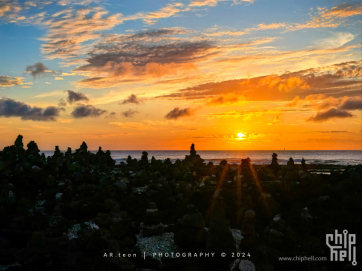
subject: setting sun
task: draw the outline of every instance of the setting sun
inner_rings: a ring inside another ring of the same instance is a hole
[[[240,138],[242,138],[246,136],[242,133],[238,133],[237,136]]]

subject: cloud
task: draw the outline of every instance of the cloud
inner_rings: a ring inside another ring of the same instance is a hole
[[[176,120],[181,117],[193,116],[195,111],[195,109],[190,108],[186,108],[182,109],[178,107],[176,107],[168,113],[165,117],[167,119],[172,119]]]
[[[74,58],[87,52],[88,48],[84,43],[91,40],[95,40],[101,37],[100,31],[110,29],[119,24],[122,23],[121,14],[117,14],[106,17],[108,12],[99,7],[91,7],[84,9],[74,9],[70,8],[62,10],[50,16],[43,17],[34,22],[48,29],[47,33],[42,39],[44,43],[41,48],[42,53],[49,59],[59,58],[62,59],[67,59]]]
[[[67,90],[68,95],[67,100],[69,104],[73,104],[75,102],[81,101],[88,102],[89,100],[87,96],[86,98],[86,95],[80,92],[76,92],[71,90]]]
[[[284,91],[288,92],[298,88],[301,89],[309,89],[310,87],[303,79],[296,77],[290,77],[283,83],[279,84],[278,88],[280,91]]]
[[[286,24],[284,23],[275,23],[267,24],[261,23],[263,24],[259,24],[256,28],[255,26],[254,30],[266,30],[277,29],[286,27]]]
[[[192,7],[210,6],[215,6],[219,3],[218,2],[230,1],[228,0],[194,0],[188,5]],[[243,2],[253,3],[255,1],[253,0],[232,0],[233,2],[233,4],[241,4]]]
[[[10,21],[15,21],[19,18],[18,15],[19,13],[22,9],[21,5],[16,1],[10,0],[1,0],[0,3],[0,19],[3,18],[4,18]]]
[[[61,0],[57,2],[59,3],[58,4],[63,6],[78,5],[88,5],[94,2],[94,3],[98,3],[101,1],[99,0]]]
[[[182,8],[185,6],[181,3],[170,3],[163,7],[158,11],[150,12],[145,12],[147,13],[141,12],[137,13],[124,18],[124,20],[136,20],[140,19],[144,21],[147,25],[151,25],[155,23],[158,19],[171,17],[177,14],[178,13],[188,11],[191,9],[187,8]]]
[[[64,78],[60,77],[55,77],[54,80],[64,80]]]
[[[221,44],[217,45],[217,41],[200,37],[183,37],[177,36],[186,30],[175,28],[170,29],[161,29],[150,31],[143,31],[135,34],[117,35],[109,35],[90,52],[87,64],[78,67],[72,71],[89,75],[89,78],[77,82],[82,87],[102,88],[107,87],[112,87],[121,84],[128,84],[142,81],[155,82],[159,80],[176,80],[182,78],[192,78],[200,73],[198,66],[222,56],[224,56],[245,50],[253,50],[256,46],[274,41],[275,37],[267,37],[234,44]]]
[[[38,76],[42,76],[50,72],[54,74],[56,73],[54,71],[50,71],[43,63],[39,62],[33,65],[27,66],[26,70],[24,71],[27,73],[31,73],[34,78]]]
[[[240,103],[240,102],[244,102],[246,100],[244,96],[236,95],[232,93],[229,94],[217,96],[211,98],[206,101],[206,105],[211,106],[217,106],[219,105],[224,106],[228,106]]]
[[[42,39],[44,42],[41,49],[42,53],[50,59],[59,58],[64,60],[63,65],[68,66],[83,60],[76,57],[88,53],[92,46],[98,42],[104,37],[101,32],[112,28],[127,21],[142,20],[149,25],[153,24],[158,20],[162,18],[168,18],[176,15],[180,12],[188,11],[191,8],[186,7],[181,3],[170,3],[156,11],[150,12],[139,12],[133,15],[125,16],[119,13],[108,15],[108,11],[101,7],[94,7],[88,6],[87,8],[77,9],[71,7],[55,13],[50,16],[41,16],[30,21],[43,27],[47,28],[47,33]],[[84,5],[92,2],[84,0],[75,2]],[[62,0],[62,3],[67,3],[68,1]],[[93,43],[86,44],[90,41],[95,41]]]
[[[289,26],[288,27],[289,30],[297,30],[309,28],[326,28],[331,27],[335,28],[339,26],[343,23],[345,18],[360,15],[362,11],[362,7],[361,3],[343,3],[345,4],[335,6],[330,9],[324,8],[318,8],[318,15],[312,16],[311,20],[303,23],[296,23]]]
[[[22,120],[43,121],[56,121],[56,117],[58,117],[60,113],[60,109],[56,107],[52,106],[46,107],[45,109],[37,107],[32,107],[22,102],[15,101],[15,100],[7,98],[2,98],[0,101],[0,116],[5,117],[21,117]]]
[[[352,34],[348,32],[340,32],[338,33],[332,33],[334,34],[330,37],[319,41],[316,43],[323,48],[337,48],[342,46],[347,43],[351,41],[355,38],[355,35]]]
[[[79,66],[74,71],[80,73],[88,73],[90,78],[79,81],[80,86],[95,87],[109,87],[124,83],[138,82],[142,80],[154,80],[166,76],[170,77],[187,75],[198,70],[195,64],[200,62],[205,61],[221,52],[221,48],[217,48],[213,41],[197,38],[184,38],[174,36],[185,32],[185,30],[175,29],[161,29],[152,31],[143,31],[135,34],[119,35],[112,35],[96,46],[92,51],[86,65]]]
[[[65,107],[66,106],[66,102],[62,99],[60,99],[58,103],[58,106],[61,107]]]
[[[239,36],[244,35],[250,33],[247,31],[233,31],[227,30],[229,31],[223,31],[208,33],[204,33],[205,35],[210,36],[214,36],[218,37],[226,35],[233,36]]]
[[[110,112],[108,116],[104,117],[107,118],[116,118],[116,112]]]
[[[132,94],[126,98],[121,104],[127,104],[129,103],[138,104],[142,102],[143,101],[139,99],[135,94]]]
[[[74,118],[78,118],[93,117],[98,117],[107,112],[108,111],[96,108],[92,105],[83,105],[81,104],[76,107],[71,114]]]
[[[213,97],[223,96],[229,93],[244,96],[249,101],[289,101],[293,99],[298,95],[301,100],[310,95],[322,94],[320,95],[328,94],[336,98],[346,96],[358,95],[360,92],[360,78],[362,75],[361,61],[351,61],[327,66],[291,72],[286,72],[279,75],[269,75],[247,78],[249,79],[238,79],[206,83],[185,88],[172,93],[159,96],[157,98],[178,100],[205,99],[207,100]]]
[[[34,97],[38,98],[42,98],[54,96],[61,96],[65,93],[62,91],[54,91],[50,92],[46,92],[35,96]]]
[[[190,6],[194,6],[198,7],[203,6],[216,6],[220,0],[194,0],[188,5]]]
[[[17,85],[19,86],[24,84],[23,80],[25,79],[21,77],[20,77],[0,76],[0,87],[9,87]]]
[[[277,115],[274,119],[272,123],[267,123],[267,125],[275,125],[279,123],[280,121],[280,115]]]
[[[299,96],[297,96],[292,100],[293,101],[289,103],[285,106],[292,107],[297,106],[298,102],[302,99],[299,98]]]
[[[139,112],[131,109],[128,110],[120,113],[123,115],[123,116],[128,118],[133,117],[136,113],[140,113]]]
[[[331,96],[327,97],[326,95],[322,94],[312,94],[307,96],[302,100],[297,97],[295,97],[299,99],[298,102],[303,102],[305,106],[312,107],[318,110],[323,110],[328,109],[334,107],[339,109],[340,110],[362,110],[362,98],[358,96],[354,96],[350,97],[346,96],[340,97],[333,97]],[[292,102],[294,104],[288,106],[296,106],[296,103]]]
[[[348,98],[342,101],[341,106],[340,104],[339,109],[344,110],[362,110],[362,98],[360,97],[350,97],[352,98]]]
[[[326,111],[320,112],[319,112],[314,116],[311,117],[307,119],[307,121],[314,122],[324,122],[330,119],[339,118],[350,118],[354,116],[350,113],[346,111],[337,109],[336,108],[332,108]]]

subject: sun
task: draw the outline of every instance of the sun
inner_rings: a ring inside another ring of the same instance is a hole
[[[237,136],[240,138],[242,138],[246,136],[242,133],[238,133]]]

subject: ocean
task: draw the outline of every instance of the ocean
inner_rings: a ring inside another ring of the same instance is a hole
[[[248,150],[250,151],[242,150],[229,150],[227,151],[197,151],[197,152],[205,162],[213,162],[215,165],[220,163],[223,159],[227,160],[230,164],[240,164],[242,159],[249,157],[252,164],[259,165],[270,164],[271,162],[273,152],[278,153],[278,164],[285,165],[291,156],[296,164],[300,164],[303,157],[305,159],[307,164],[317,164],[340,165],[355,165],[362,164],[362,151],[359,150],[355,151],[299,151],[274,151],[266,150],[268,151]],[[189,151],[156,151],[148,151],[148,158],[151,159],[153,155],[155,158],[164,160],[170,158],[173,162],[178,159],[184,159],[185,155],[189,155]],[[129,154],[133,158],[140,159],[142,155],[142,151],[116,151],[111,151],[111,155],[114,160],[116,160],[117,164],[126,160]],[[53,155],[54,151],[45,151],[43,152],[46,156]],[[98,151],[91,151],[92,153],[96,153]]]

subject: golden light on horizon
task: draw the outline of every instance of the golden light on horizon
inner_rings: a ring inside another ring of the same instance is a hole
[[[238,138],[244,138],[246,136],[242,133],[239,133],[237,134]]]

